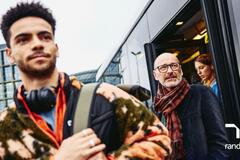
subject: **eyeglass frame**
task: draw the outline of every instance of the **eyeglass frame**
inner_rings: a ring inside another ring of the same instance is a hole
[[[161,73],[166,73],[167,72],[169,67],[170,67],[172,71],[176,71],[181,68],[181,65],[180,64],[176,62],[176,63],[165,64],[157,66],[155,69],[156,70],[157,70]],[[164,67],[162,66],[166,66],[166,71],[163,71],[165,72],[160,71],[160,67]],[[171,68],[174,66],[172,65],[174,65],[177,64],[178,65],[176,69]]]

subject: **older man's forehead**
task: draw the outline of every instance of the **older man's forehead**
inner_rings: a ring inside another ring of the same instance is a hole
[[[155,64],[159,66],[160,65],[168,64],[173,63],[178,63],[179,61],[176,56],[168,54],[169,55],[161,55],[163,56],[160,55],[157,59],[155,63]]]

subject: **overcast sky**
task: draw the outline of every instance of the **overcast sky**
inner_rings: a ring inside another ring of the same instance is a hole
[[[57,65],[60,71],[64,71],[70,74],[73,73],[95,69],[99,67],[109,55],[113,54],[120,45],[133,25],[147,3],[149,0],[66,0],[40,0],[43,4],[51,9],[57,21],[56,32],[56,41],[58,44],[60,50],[59,52],[60,56]],[[13,6],[21,0],[0,0],[0,16],[11,6]],[[0,33],[0,44],[5,43]]]

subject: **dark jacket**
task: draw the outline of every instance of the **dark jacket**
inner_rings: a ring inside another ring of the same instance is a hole
[[[216,96],[207,87],[200,85],[192,85],[188,93],[177,109],[177,113],[181,121],[182,127],[184,147],[185,147],[186,160],[202,160],[206,159],[213,160],[221,160],[228,159],[228,153],[224,146],[228,143],[228,140],[225,128],[222,109],[220,104]]]

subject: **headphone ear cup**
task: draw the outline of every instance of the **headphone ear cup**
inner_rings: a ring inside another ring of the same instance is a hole
[[[40,103],[38,104],[41,104],[43,107],[44,109],[46,105],[47,108],[51,107],[51,108],[55,106],[56,102],[56,97],[54,93],[51,89],[44,87],[46,88],[41,88],[38,92],[38,99]]]
[[[26,100],[28,105],[30,109],[30,110],[36,112],[37,108],[38,110],[38,105],[37,105],[39,102],[37,94],[38,96],[38,90],[33,90],[28,94],[26,96]]]
[[[42,112],[46,112],[50,110],[55,106],[56,102],[56,97],[54,91],[53,91],[50,89],[45,87],[38,90],[33,90],[28,94],[26,95],[26,99],[29,109],[33,112],[39,113]]]

